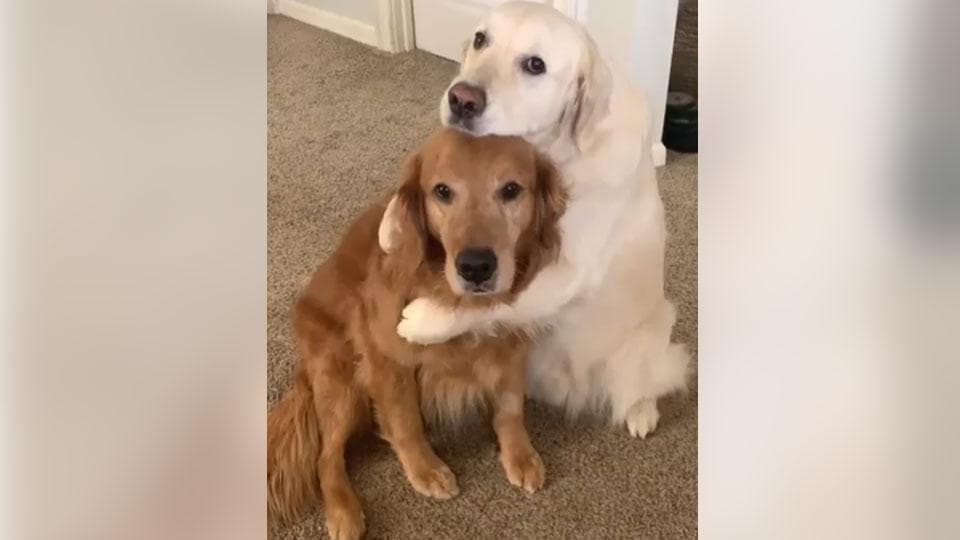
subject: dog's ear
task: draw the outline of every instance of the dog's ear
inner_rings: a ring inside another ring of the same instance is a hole
[[[597,125],[607,113],[612,89],[612,76],[608,67],[602,57],[596,44],[592,38],[584,32],[585,53],[581,61],[579,74],[575,83],[576,87],[571,107],[570,134],[577,146],[582,151],[591,141]]]
[[[422,161],[420,154],[416,153],[407,159],[403,166],[401,184],[389,203],[382,218],[379,229],[379,241],[381,248],[392,256],[405,271],[414,271],[423,260],[426,249],[427,232],[423,193],[420,184],[420,177]]]
[[[517,272],[512,291],[516,292],[525,288],[539,271],[545,266],[555,262],[560,254],[561,244],[561,234],[559,220],[566,208],[567,192],[562,183],[562,179],[557,169],[550,160],[538,152],[535,157],[536,163],[536,171],[535,186],[531,193],[534,198],[534,213],[530,227],[525,230],[518,245]]]
[[[559,221],[566,208],[567,195],[559,171],[548,158],[538,153],[536,159],[537,168],[536,189],[536,201],[535,212],[537,243],[547,259],[555,259],[559,251],[561,243],[561,235]]]

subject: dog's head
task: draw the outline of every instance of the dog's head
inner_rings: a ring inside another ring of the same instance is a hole
[[[473,137],[455,130],[443,129],[433,136],[406,161],[401,186],[387,207],[379,230],[381,247],[409,271],[425,265],[442,274],[455,296],[498,295],[515,291],[526,283],[539,267],[557,256],[560,240],[558,220],[564,209],[565,195],[555,168],[530,145],[518,137]]]
[[[557,130],[552,136],[570,135],[575,142],[587,136],[608,108],[611,80],[609,69],[600,57],[595,43],[581,26],[548,6],[530,2],[510,2],[493,9],[480,23],[465,46],[460,72],[441,99],[440,114],[442,123],[479,135],[492,134],[534,137]]]

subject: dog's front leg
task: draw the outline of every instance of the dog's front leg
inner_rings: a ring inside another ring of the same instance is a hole
[[[459,491],[455,477],[447,465],[437,456],[427,440],[420,411],[418,386],[413,368],[390,363],[389,367],[383,366],[372,373],[370,394],[374,402],[383,436],[391,445],[400,461],[406,476],[415,490],[423,495],[439,499],[448,499],[457,495]]]
[[[509,363],[504,374],[488,388],[494,407],[493,425],[500,448],[500,460],[509,482],[513,485],[532,493],[542,488],[545,476],[545,469],[539,454],[533,447],[524,424],[524,392],[525,382],[524,378],[526,349],[516,356],[515,361]]]

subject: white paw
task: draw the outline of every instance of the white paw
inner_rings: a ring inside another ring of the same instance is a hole
[[[418,298],[407,305],[403,310],[401,320],[397,327],[397,333],[406,340],[410,342],[425,345],[445,342],[458,334],[457,329],[457,318],[454,311],[438,304],[427,298]]]
[[[641,399],[635,403],[628,411],[626,417],[626,422],[627,428],[631,436],[643,439],[656,428],[660,415],[657,409],[656,401],[652,399]]]

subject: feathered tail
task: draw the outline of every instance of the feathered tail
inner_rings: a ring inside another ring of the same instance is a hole
[[[318,461],[321,449],[321,440],[312,391],[305,375],[301,372],[296,378],[294,385],[269,413],[268,422],[267,476],[268,484],[268,517],[288,521],[299,517],[303,511],[316,504],[320,497],[318,478]]]

